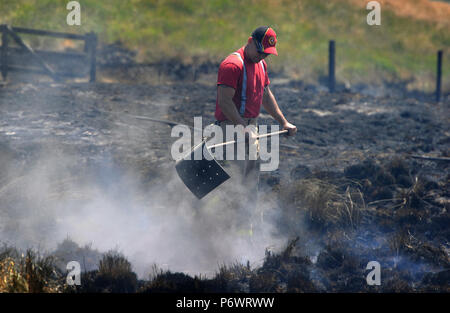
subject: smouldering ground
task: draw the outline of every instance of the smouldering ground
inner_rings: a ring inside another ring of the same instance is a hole
[[[298,126],[299,132],[295,138],[281,138],[280,170],[262,174],[260,205],[267,226],[249,249],[249,243],[234,231],[232,222],[235,217],[227,203],[214,204],[214,192],[202,202],[195,199],[175,177],[169,148],[175,139],[170,137],[170,126],[134,119],[131,115],[145,116],[192,124],[194,116],[203,116],[206,124],[212,122],[215,99],[215,86],[186,83],[156,85],[31,83],[0,86],[0,239],[12,246],[41,248],[50,252],[68,236],[80,245],[89,244],[102,251],[117,248],[129,258],[135,271],[145,278],[154,262],[164,269],[212,276],[219,264],[250,261],[251,268],[237,266],[219,273],[226,291],[448,291],[449,255],[449,163],[411,159],[411,155],[450,157],[449,98],[437,103],[392,97],[378,98],[347,92],[331,93],[293,81],[284,82],[273,79],[272,89],[288,119]],[[366,264],[373,260],[380,261],[383,271],[383,284],[378,287],[366,286]],[[298,237],[293,246],[278,256],[264,251],[283,251],[288,240]],[[177,279],[163,275],[151,287],[164,289],[164,279]],[[202,290],[216,290],[211,281],[201,286]],[[264,112],[259,123],[274,124]],[[88,263],[87,270],[96,267]]]

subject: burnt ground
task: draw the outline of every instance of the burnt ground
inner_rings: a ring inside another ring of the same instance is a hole
[[[277,236],[291,239],[287,248],[278,247],[279,254],[266,250],[263,264],[253,267],[244,263],[225,266],[211,279],[194,278],[181,273],[161,272],[151,281],[131,284],[125,289],[115,289],[115,279],[103,281],[99,271],[88,272],[85,277],[91,284],[80,291],[138,291],[327,292],[374,292],[449,291],[450,273],[449,243],[450,207],[450,162],[413,159],[413,155],[450,158],[449,96],[439,103],[395,96],[378,98],[347,91],[331,94],[321,89],[295,81],[272,79],[272,89],[284,113],[300,130],[294,138],[280,138],[280,170],[262,174],[261,181],[262,198],[271,200],[274,205],[266,210],[265,215],[273,221]],[[152,201],[145,197],[145,190],[156,190],[166,207],[180,206],[176,193],[195,207],[198,203],[187,191],[172,183],[173,163],[170,154],[171,139],[169,126],[136,119],[132,116],[145,116],[192,125],[194,116],[203,116],[205,125],[212,122],[215,103],[215,86],[210,83],[173,82],[166,84],[73,83],[63,84],[30,82],[5,84],[0,86],[0,215],[2,240],[21,247],[41,244],[51,237],[56,221],[46,220],[35,225],[24,222],[29,214],[38,215],[41,209],[47,212],[54,202],[81,199],[90,191],[79,186],[92,179],[103,181],[115,193],[120,193],[122,187],[109,183],[111,171],[119,171],[135,178],[133,183],[139,191],[127,197],[139,196],[139,201]],[[382,286],[369,286],[366,282],[368,261],[377,261],[381,264]],[[29,185],[31,180],[39,186],[39,173],[29,174],[37,165],[45,162],[46,192]],[[262,112],[260,124],[273,124],[268,115]],[[22,236],[28,228],[37,230],[29,236]],[[134,282],[137,278],[129,275],[120,279]],[[51,171],[52,161],[57,163],[56,170]]]

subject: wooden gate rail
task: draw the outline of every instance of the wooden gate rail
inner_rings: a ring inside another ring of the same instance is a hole
[[[61,76],[77,76],[67,72],[55,72],[51,66],[45,62],[42,56],[49,56],[73,58],[81,58],[89,60],[89,69],[90,82],[96,81],[96,57],[97,35],[92,32],[82,35],[42,30],[31,29],[19,27],[12,27],[3,23],[0,27],[2,35],[2,45],[0,51],[0,69],[3,79],[6,79],[8,71],[21,71],[46,74],[53,78],[55,81],[60,80]],[[62,52],[38,50],[35,51],[22,40],[18,33],[76,40],[81,40],[85,42],[84,53]],[[8,52],[17,54],[24,53],[29,53],[35,62],[39,64],[42,69],[29,68],[22,66],[8,64]],[[9,47],[9,36],[21,47],[21,49]]]

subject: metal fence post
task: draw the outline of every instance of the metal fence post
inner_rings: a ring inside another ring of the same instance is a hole
[[[95,33],[91,32],[92,33],[87,34],[89,43],[90,67],[90,82],[95,82],[96,80],[96,54],[97,40],[97,36]]]
[[[1,30],[2,34],[2,40],[1,59],[1,72],[3,80],[7,79],[8,67],[7,57],[8,41],[8,34],[6,25],[0,25]]]
[[[441,50],[439,50],[437,56],[437,72],[436,91],[436,101],[438,102],[440,101],[441,89],[441,85],[442,67],[442,59],[443,51]]]
[[[330,92],[334,92],[335,88],[335,42],[334,40],[330,40],[329,43],[329,90]]]

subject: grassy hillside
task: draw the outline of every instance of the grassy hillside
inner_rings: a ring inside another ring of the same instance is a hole
[[[221,0],[111,0],[107,1],[85,0],[80,1],[82,13],[80,26],[67,26],[66,21],[67,11],[65,7],[68,1],[58,0],[1,0],[0,5],[0,23],[8,23],[12,25],[81,33],[92,31],[98,32],[102,43],[109,43],[120,40],[129,47],[139,51],[140,60],[152,61],[168,57],[178,57],[189,63],[194,55],[219,61],[230,52],[244,44],[251,31],[259,25],[270,25],[277,31],[279,56],[269,58],[272,69],[283,69],[294,77],[316,79],[327,72],[327,48],[329,39],[335,39],[337,44],[337,75],[340,80],[352,82],[373,82],[383,79],[414,77],[418,79],[413,87],[433,91],[436,62],[436,50],[444,49],[444,90],[450,89],[450,24],[433,22],[408,16],[397,15],[387,6],[382,6],[382,26],[367,26],[366,19],[368,12],[365,8],[365,1],[337,0],[249,0],[243,1]],[[49,45],[49,41],[34,40],[33,44]]]

